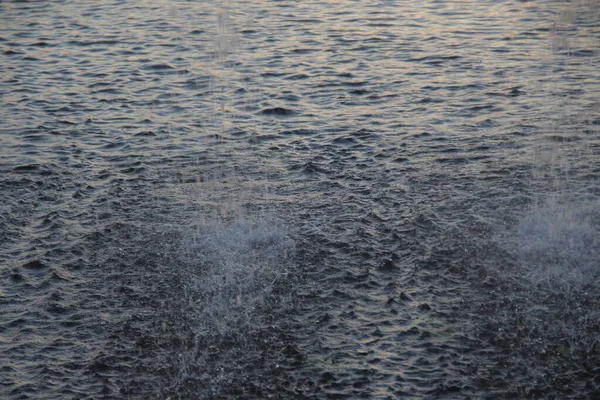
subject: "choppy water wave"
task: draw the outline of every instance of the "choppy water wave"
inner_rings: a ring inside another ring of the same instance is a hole
[[[110,399],[283,398],[445,398],[594,397],[600,390],[598,363],[597,272],[599,119],[597,113],[599,49],[598,2],[505,1],[501,2],[350,2],[71,1],[0,2],[2,99],[0,137],[0,305],[0,397],[20,399],[106,398]]]

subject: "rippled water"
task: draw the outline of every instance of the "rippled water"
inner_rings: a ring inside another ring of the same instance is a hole
[[[600,393],[599,257],[600,251],[600,4],[596,1],[349,1],[302,2],[108,1],[0,2],[0,123],[0,307],[0,397],[13,399],[138,398],[593,398]]]

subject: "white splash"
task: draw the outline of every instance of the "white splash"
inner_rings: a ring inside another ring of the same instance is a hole
[[[212,223],[195,226],[189,240],[184,245],[186,260],[191,272],[189,281],[185,288],[187,296],[197,314],[196,319],[198,332],[202,334],[225,334],[237,331],[253,323],[253,317],[258,309],[264,305],[265,298],[271,294],[273,286],[278,279],[285,279],[288,273],[289,261],[294,253],[295,245],[282,222],[269,218],[260,220],[245,218],[240,218],[228,224],[220,223]]]
[[[522,268],[526,268],[529,275],[536,282],[545,281],[554,285],[569,284],[582,284],[600,274],[600,229],[594,222],[594,216],[600,215],[600,202],[577,203],[561,203],[555,200],[551,200],[540,206],[532,209],[523,217],[518,225],[514,245],[518,249],[517,254],[521,261]]]

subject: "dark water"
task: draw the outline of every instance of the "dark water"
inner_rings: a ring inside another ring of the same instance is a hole
[[[600,396],[600,234],[600,4],[596,1],[559,2],[545,1],[190,2],[108,1],[0,2],[0,146],[0,397],[9,399],[410,398],[594,398]]]

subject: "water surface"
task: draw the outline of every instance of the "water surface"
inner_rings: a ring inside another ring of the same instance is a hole
[[[590,398],[599,393],[598,346],[598,267],[600,212],[600,40],[600,7],[597,2],[509,1],[338,1],[334,2],[69,1],[0,3],[1,101],[0,204],[0,395],[10,399],[119,398],[535,398],[539,397]]]

